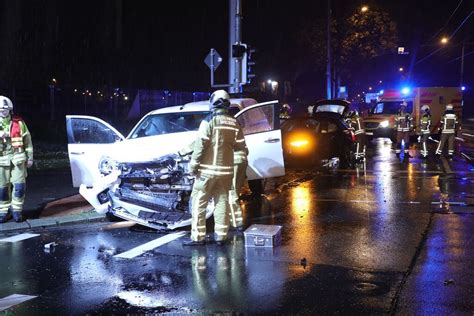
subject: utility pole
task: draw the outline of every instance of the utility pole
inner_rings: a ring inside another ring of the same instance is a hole
[[[464,86],[463,85],[463,81],[464,65],[465,47],[465,38],[463,41],[461,56],[461,60],[460,77],[460,87]]]
[[[331,55],[331,0],[328,0],[327,17],[327,68],[326,72],[327,82],[327,99],[332,99],[332,77],[331,64],[332,60]]]
[[[242,7],[241,0],[229,0],[229,55],[228,72],[229,86],[229,93],[237,93],[241,92],[241,84],[240,86],[242,80],[241,75],[241,59],[232,57],[232,45],[236,43],[241,43],[241,34],[242,12]]]

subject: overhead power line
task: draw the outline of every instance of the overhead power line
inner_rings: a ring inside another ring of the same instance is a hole
[[[474,11],[471,11],[463,20],[449,37],[449,39],[453,38],[454,36],[459,30],[474,13]],[[416,65],[422,62],[436,53],[444,48],[443,46],[442,46],[415,63],[415,65]]]
[[[460,0],[458,4],[445,23],[432,37],[423,44],[424,45],[428,42],[432,40],[434,38],[444,29],[445,29],[448,24],[461,5],[463,1],[464,0]]]

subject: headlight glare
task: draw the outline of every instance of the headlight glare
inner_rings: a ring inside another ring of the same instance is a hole
[[[384,120],[386,121],[382,121],[380,124],[380,127],[385,128],[389,126],[389,122],[388,120]]]

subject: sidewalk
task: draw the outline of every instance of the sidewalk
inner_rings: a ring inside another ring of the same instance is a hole
[[[95,222],[104,220],[105,216],[94,211],[91,205],[79,194],[77,194],[47,203],[43,209],[41,210],[39,218],[33,218],[29,216],[35,213],[29,212],[25,212],[26,220],[20,223],[17,223],[12,220],[6,223],[0,224],[0,233],[4,233],[14,231],[24,231],[36,228],[42,228],[80,223]]]

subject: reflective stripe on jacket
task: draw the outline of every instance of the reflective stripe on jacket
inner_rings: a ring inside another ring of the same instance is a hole
[[[402,132],[409,132],[411,128],[412,122],[412,118],[410,114],[406,113],[399,113],[395,118],[395,125],[397,129],[397,131]]]
[[[420,125],[421,133],[424,134],[430,134],[431,118],[430,116],[423,116],[420,121]]]
[[[232,177],[234,168],[234,151],[239,151],[248,152],[242,130],[236,119],[228,114],[225,110],[219,109],[214,112],[203,120],[200,125],[197,138],[194,144],[194,149],[190,165],[192,170],[196,170],[205,176],[212,177]]]
[[[364,124],[362,120],[359,116],[355,116],[351,118],[350,123],[350,129],[351,127],[354,131],[355,136],[356,135],[365,134]]]
[[[456,114],[452,111],[446,111],[441,120],[441,129],[443,134],[454,134],[458,123]]]

